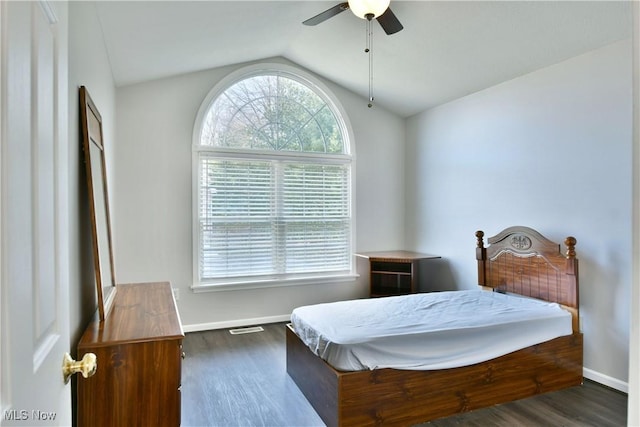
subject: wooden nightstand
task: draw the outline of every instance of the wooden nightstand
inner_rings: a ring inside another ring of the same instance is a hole
[[[417,292],[420,272],[419,264],[422,260],[437,259],[441,256],[401,250],[395,250],[393,251],[369,252],[355,254],[357,256],[369,259],[370,267],[370,296],[375,297],[399,295],[403,295]]]

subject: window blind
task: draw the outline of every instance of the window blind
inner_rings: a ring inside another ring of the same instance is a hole
[[[332,165],[274,160],[223,159],[200,153],[199,181],[200,273],[201,281],[221,278],[266,275],[282,275],[348,271],[350,267],[350,237],[351,231],[349,165]]]

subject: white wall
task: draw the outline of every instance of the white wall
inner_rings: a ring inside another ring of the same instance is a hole
[[[79,109],[79,86],[83,85],[87,87],[102,116],[105,145],[107,151],[108,173],[111,183],[113,150],[115,142],[115,87],[109,62],[96,13],[96,5],[91,2],[69,2],[69,134],[70,142],[69,159],[70,173],[69,177],[70,187],[70,222],[72,235],[70,239],[70,305],[71,347],[73,352],[81,335],[97,308],[96,294],[89,223],[89,206],[83,153],[81,147]]]
[[[631,70],[631,42],[623,41],[465,97],[408,119],[406,159],[408,194],[406,237],[407,246],[417,250],[441,254],[445,259],[439,265],[440,288],[467,289],[476,286],[475,231],[482,228],[488,237],[511,225],[531,226],[553,241],[561,242],[570,234],[577,238],[576,250],[580,261],[580,296],[585,338],[584,366],[587,376],[620,389],[627,388],[631,276],[631,173],[632,133]]]
[[[114,229],[116,277],[119,283],[169,280],[179,291],[178,308],[186,330],[216,327],[225,327],[285,319],[297,305],[365,296],[367,290],[364,282],[254,290],[209,292],[194,294],[190,289],[192,278],[191,150],[193,127],[197,112],[204,98],[217,82],[244,64],[221,68],[119,88],[117,92],[117,140],[115,156],[115,181],[112,197],[115,201],[114,217],[117,225]],[[339,99],[346,111],[356,137],[355,145],[356,169],[356,250],[364,251],[402,248],[404,235],[404,148],[404,120],[379,108],[368,109],[364,98],[355,95],[330,82],[323,80]],[[268,61],[291,64],[283,59],[277,58]]]
[[[83,85],[87,87],[103,118],[105,144],[112,155],[115,132],[115,87],[95,8],[95,4],[91,2],[69,2],[69,65],[68,69],[69,107],[69,206],[70,242],[69,253],[69,267],[70,353],[77,359],[76,348],[80,338],[97,309],[97,302],[93,264],[88,194],[83,153],[81,148],[79,106],[79,86]],[[72,381],[72,406],[75,414],[76,377]],[[113,175],[112,165],[108,165],[108,174]]]
[[[634,141],[633,146],[633,265],[633,280],[631,304],[629,371],[628,411],[628,426],[640,426],[640,408],[637,403],[640,399],[640,6],[639,2],[633,2],[633,99],[634,103],[633,114]]]

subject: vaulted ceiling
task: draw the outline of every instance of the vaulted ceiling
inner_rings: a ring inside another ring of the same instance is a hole
[[[391,36],[386,35],[376,23],[374,27],[374,92],[376,104],[405,117],[446,102],[623,39],[631,38],[631,7],[629,2],[603,1],[391,1],[391,7],[405,29]],[[286,58],[362,96],[365,104],[368,91],[368,59],[365,53],[365,21],[346,11],[317,26],[304,26],[301,22],[331,7],[340,1],[237,1],[111,1],[95,2],[116,85],[121,86],[169,76],[277,56]]]

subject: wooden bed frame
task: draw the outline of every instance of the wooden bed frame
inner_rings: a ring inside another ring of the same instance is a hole
[[[489,246],[485,249],[482,230],[477,232],[478,284],[486,289],[519,294],[560,303],[573,314],[573,334],[539,344],[475,365],[434,371],[419,371],[388,369],[349,372],[336,370],[312,352],[297,336],[291,327],[286,329],[287,371],[327,426],[410,425],[582,384],[583,336],[579,330],[578,261],[575,256],[576,238],[568,237],[565,241],[567,248],[566,256],[560,253],[560,245],[550,241],[534,230],[526,227],[511,227],[488,239]]]

